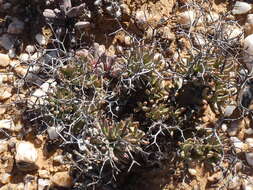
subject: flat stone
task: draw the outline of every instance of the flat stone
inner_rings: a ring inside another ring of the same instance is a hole
[[[41,88],[39,88],[35,90],[32,94],[28,102],[29,102],[30,105],[36,105],[34,104],[38,105],[42,105],[46,103],[45,100],[45,99],[47,95]]]
[[[14,120],[10,120],[4,119],[6,120],[0,120],[0,129],[6,129],[11,131],[15,131],[15,125],[13,121]]]
[[[36,169],[36,162],[38,158],[38,154],[37,151],[32,143],[24,141],[23,141],[16,143],[16,154],[15,158],[17,167],[21,170],[26,171],[32,170]]]

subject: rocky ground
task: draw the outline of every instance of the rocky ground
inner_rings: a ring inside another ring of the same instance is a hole
[[[153,189],[192,189],[197,190],[212,189],[253,190],[253,149],[252,108],[253,88],[252,84],[253,36],[253,11],[251,2],[214,0],[207,1],[177,0],[129,0],[117,1],[95,0],[75,0],[20,1],[0,0],[0,190],[14,189],[31,190],[62,189]],[[131,59],[135,62],[144,62],[150,58],[155,65],[145,65],[142,69],[126,62]],[[135,82],[142,76],[148,76],[148,88],[141,92],[142,83]],[[120,129],[113,132],[112,126]],[[82,70],[82,59],[86,64]],[[135,115],[128,120],[133,111]],[[151,98],[146,98],[147,93]]]

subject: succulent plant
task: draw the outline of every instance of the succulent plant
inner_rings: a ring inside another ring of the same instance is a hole
[[[189,138],[185,141],[183,142],[179,142],[180,150],[180,156],[182,159],[191,160],[208,160],[214,162],[216,162],[220,160],[221,159],[222,151],[222,146],[219,142],[216,137],[210,137],[206,138]]]

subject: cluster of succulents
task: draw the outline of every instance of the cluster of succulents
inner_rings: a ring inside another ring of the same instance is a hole
[[[56,40],[52,40],[61,51],[58,56],[59,63],[43,65],[47,77],[53,77],[57,83],[54,93],[48,94],[47,103],[41,107],[39,113],[45,117],[41,118],[43,127],[51,126],[56,127],[61,126],[60,136],[63,144],[74,144],[74,148],[70,150],[77,167],[85,170],[85,176],[89,178],[86,183],[108,179],[108,172],[113,176],[120,172],[129,172],[134,164],[139,165],[152,165],[153,161],[160,161],[169,157],[171,152],[175,153],[181,160],[204,160],[217,161],[223,156],[221,139],[217,137],[215,130],[202,129],[202,118],[205,105],[209,104],[214,113],[221,114],[224,107],[237,92],[237,75],[234,71],[240,67],[234,52],[239,50],[239,35],[232,39],[226,35],[222,35],[223,30],[215,30],[211,28],[208,38],[208,43],[200,47],[196,46],[190,29],[186,27],[175,27],[176,32],[190,41],[187,53],[182,60],[179,54],[177,59],[173,59],[166,49],[162,47],[159,41],[153,42],[154,38],[138,41],[136,37],[130,36],[131,45],[123,48],[113,56],[108,54],[99,44],[92,42],[92,47],[85,49],[75,42],[75,46],[71,46],[73,52],[65,53],[70,49],[63,47],[70,44],[60,41],[63,35],[71,35],[65,31],[62,36],[58,36],[57,32],[52,32]],[[43,13],[52,29],[60,30],[55,22],[59,20],[66,22],[71,18],[83,19],[81,23],[74,23],[75,27],[86,27],[91,20],[92,6],[100,16],[105,13],[117,19],[121,17],[120,1],[95,0],[92,4],[71,5],[66,1],[62,1],[63,9],[56,14],[57,10],[45,9]],[[167,45],[171,39],[163,39]],[[145,158],[139,163],[139,155]],[[76,15],[72,16],[73,9]]]

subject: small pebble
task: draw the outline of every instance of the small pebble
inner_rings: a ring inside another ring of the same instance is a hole
[[[8,34],[3,34],[0,38],[0,46],[4,48],[5,50],[9,50],[9,49],[13,48],[14,44],[14,37]]]
[[[161,53],[155,53],[153,59],[156,63],[157,62],[161,60],[162,58],[163,60],[163,57]]]
[[[196,176],[197,175],[197,171],[194,169],[193,168],[189,168],[188,171],[192,176]]]
[[[235,165],[235,167],[233,167],[237,170],[235,171],[238,172],[243,168],[243,163],[240,161],[238,161]]]
[[[35,38],[37,42],[41,45],[46,45],[47,43],[46,37],[44,35],[40,34],[36,34]]]
[[[245,22],[244,28],[246,36],[251,35],[249,34],[253,34],[253,14],[249,14],[248,13],[247,18]]]
[[[232,121],[230,126],[227,130],[227,131],[230,137],[231,136],[235,136],[237,134],[239,127],[239,121]]]
[[[207,178],[209,182],[210,181],[212,183],[218,182],[222,177],[222,172],[220,171],[218,172],[217,172]]]
[[[251,4],[244,2],[240,1],[236,1],[236,2],[233,9],[232,10],[232,14],[237,15],[241,14],[245,14],[251,10],[252,6]]]
[[[230,139],[232,142],[235,148],[236,153],[238,153],[242,152],[245,148],[245,144],[240,140],[236,137],[230,137]]]
[[[122,13],[120,9],[119,9],[115,12],[115,16],[118,18],[120,18],[122,15]]]
[[[50,174],[48,170],[38,170],[39,177],[44,178],[49,178]]]
[[[127,46],[130,46],[131,44],[131,37],[127,35],[126,37],[125,35],[124,41]]]
[[[11,173],[13,169],[14,163],[14,161],[13,156],[8,153],[4,154],[2,154],[1,159],[5,161],[6,162],[1,162],[0,167],[1,167],[1,171],[4,173]]]
[[[54,174],[51,180],[52,180],[53,184],[60,187],[70,188],[73,184],[73,180],[71,176],[70,176],[68,172],[58,172]]]
[[[49,188],[51,184],[50,180],[46,179],[38,179],[38,189],[36,190],[44,190],[49,189]]]
[[[0,143],[0,154],[8,151],[8,145],[7,141],[1,140]]]
[[[228,189],[234,190],[235,188],[240,187],[241,184],[240,179],[238,176],[236,176],[232,178],[228,183]]]
[[[7,10],[11,8],[12,6],[13,5],[9,2],[7,2],[3,4],[3,7],[2,5],[3,10]]]
[[[11,87],[7,85],[0,85],[0,101],[1,101],[5,100],[11,97],[12,96],[12,92],[11,94],[12,90],[12,87]]]
[[[246,177],[249,179],[244,179],[244,181],[242,185],[242,189],[245,190],[253,190],[253,181],[252,177]]]
[[[95,6],[101,6],[102,4],[102,0],[95,0],[94,3]]]
[[[227,39],[232,40],[239,40],[243,39],[243,35],[244,33],[241,27],[239,27],[235,25],[228,25],[224,27],[224,35]]]
[[[7,32],[11,34],[21,34],[23,32],[24,28],[24,22],[21,21],[16,18],[14,18],[12,22],[9,24]]]
[[[10,182],[12,177],[11,174],[7,173],[1,173],[0,176],[0,183],[5,184],[11,183]]]
[[[10,61],[10,59],[8,55],[6,54],[4,54],[0,53],[0,67],[5,67],[9,65]]]
[[[215,22],[219,20],[219,14],[215,12],[209,12],[211,13],[207,15],[207,22],[211,23]]]
[[[54,11],[50,9],[45,9],[43,12],[43,16],[50,19],[55,19],[56,17],[56,15]]]
[[[199,34],[195,34],[194,37],[194,42],[197,46],[202,47],[206,45],[207,44],[207,40],[203,35]]]
[[[245,156],[247,161],[249,165],[253,166],[253,153],[252,152],[248,152],[248,154],[246,151]]]
[[[189,11],[181,12],[183,13],[179,14],[179,18],[178,22],[186,27],[191,27],[193,24],[196,18],[196,12],[192,10],[187,10]]]
[[[253,24],[253,14],[248,14],[246,19],[246,23],[251,24]]]
[[[81,30],[82,29],[86,29],[86,30],[91,28],[91,23],[87,21],[80,21],[76,23],[75,26],[77,29]]]
[[[246,138],[245,141],[246,144],[251,148],[253,148],[253,138]]]
[[[244,55],[243,60],[249,70],[249,72],[251,72],[253,65],[252,63],[253,59],[253,34],[252,34],[248,36],[244,39],[243,47],[244,51]]]
[[[64,159],[63,155],[58,155],[53,158],[54,163],[60,164],[64,164]]]
[[[99,57],[103,55],[105,53],[106,49],[104,45],[99,45],[98,43],[94,43],[94,47],[96,55]]]
[[[77,6],[73,7],[72,7],[66,11],[66,16],[68,16],[70,18],[77,17],[81,15],[82,13],[83,15],[83,13],[86,8],[86,5],[87,4],[83,3]]]
[[[245,130],[245,133],[248,135],[252,135],[253,133],[253,129],[251,128],[249,128]]]
[[[131,12],[127,4],[123,3],[120,5],[121,10],[123,14],[130,15],[131,13]]]
[[[58,138],[59,136],[59,134],[58,134],[60,131],[61,130],[55,127],[48,127],[47,131],[49,138],[49,139],[53,140]]]
[[[14,183],[9,183],[3,186],[1,186],[0,190],[28,190],[24,188],[26,187],[25,186],[24,183],[12,184]]]
[[[9,48],[8,55],[11,60],[12,59],[16,56],[15,48],[11,48],[10,50]]]
[[[122,54],[124,51],[123,52],[123,47],[119,45],[116,46],[116,51],[118,54]]]
[[[27,45],[25,49],[26,52],[30,54],[31,54],[35,52],[35,47],[32,45]]]
[[[141,10],[142,11],[137,11],[135,15],[136,23],[140,28],[145,29],[148,25],[147,23],[150,16],[148,13]]]
[[[25,53],[21,53],[23,54],[20,54],[19,59],[21,62],[25,62],[29,61],[29,54]]]
[[[221,126],[222,131],[225,132],[227,131],[227,124],[223,123]]]
[[[224,113],[225,118],[226,117],[230,117],[233,113],[236,108],[236,106],[234,105],[230,105],[226,106]]]

